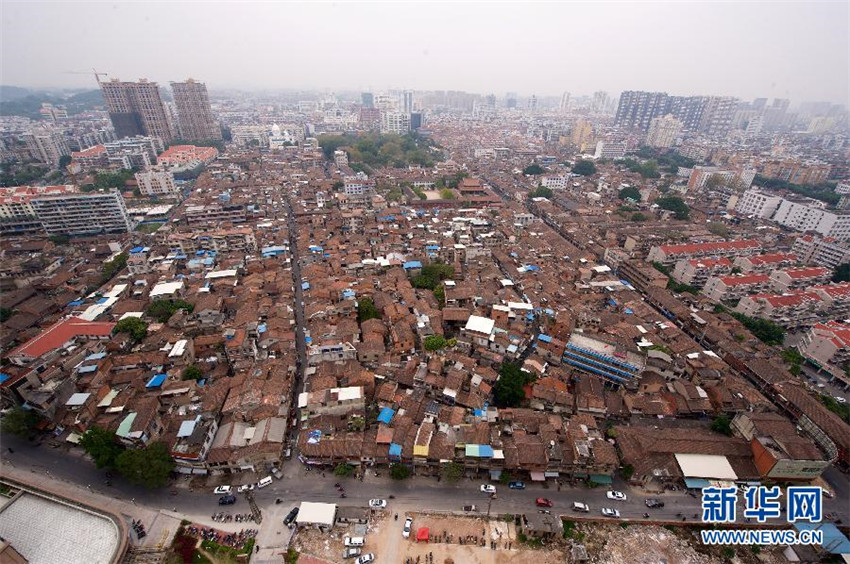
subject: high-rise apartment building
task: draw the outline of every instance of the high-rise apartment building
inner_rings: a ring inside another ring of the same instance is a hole
[[[640,130],[646,132],[649,128],[652,119],[666,113],[668,101],[668,93],[660,92],[628,91],[624,91],[620,97],[615,119],[615,125],[625,128]]]
[[[608,96],[607,92],[601,91],[596,91],[593,95],[591,106],[591,111],[596,112],[602,112],[605,110],[608,100]]]
[[[171,86],[177,113],[180,139],[197,141],[210,140],[222,140],[221,129],[214,116],[211,109],[207,89],[204,83],[189,79],[184,82],[172,82]]]
[[[509,109],[513,109],[517,107],[517,94],[514,92],[508,92],[506,96],[506,107]]]
[[[35,128],[22,136],[29,151],[34,159],[54,166],[58,165],[59,161],[62,156],[70,155],[70,150],[67,142],[62,132],[49,128],[46,127],[42,128]]]
[[[738,100],[733,97],[724,97],[712,96],[707,99],[701,118],[700,126],[699,130],[709,135],[719,136],[725,135],[730,131],[732,124],[738,105]]]
[[[151,167],[146,170],[136,173],[135,176],[141,194],[147,196],[156,196],[169,197],[179,195],[180,190],[175,183],[173,173],[160,167]]]
[[[41,195],[30,200],[33,208],[47,235],[83,235],[101,233],[114,233],[127,232],[133,230],[133,224],[127,213],[123,198],[117,190],[106,192],[81,193],[75,190],[63,193]]]
[[[683,129],[688,131],[695,132],[699,130],[700,125],[707,100],[707,98],[702,96],[692,96],[688,97],[678,96],[671,96],[668,100],[667,112],[671,114],[683,124]]]
[[[559,111],[562,113],[566,113],[569,108],[570,97],[570,93],[565,91],[562,95],[560,100],[559,107]]]
[[[410,114],[402,112],[397,112],[390,111],[386,112],[381,112],[381,133],[393,133],[401,135],[408,133],[410,129]]]
[[[682,122],[678,120],[670,114],[665,115],[667,116],[653,118],[650,123],[650,126],[646,142],[648,146],[658,148],[668,148],[673,147],[682,129]]]
[[[138,82],[123,82],[117,79],[113,79],[109,81],[100,82],[102,92],[111,121],[118,137],[147,136],[159,137],[164,143],[170,142],[174,137],[165,106],[161,97],[158,84],[142,79]]]
[[[403,112],[408,114],[413,112],[414,92],[409,90],[405,90],[402,95],[403,102],[402,107]]]
[[[369,92],[361,92],[361,98],[362,106],[366,108],[374,108],[374,98],[373,93]]]

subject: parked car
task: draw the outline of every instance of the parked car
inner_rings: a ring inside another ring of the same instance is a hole
[[[602,515],[606,517],[616,518],[620,518],[620,514],[618,510],[609,508],[602,508],[601,511]]]
[[[484,493],[493,494],[497,493],[496,492],[496,487],[490,484],[482,484],[480,487],[480,491]]]
[[[368,553],[368,554],[361,556],[356,560],[355,564],[366,564],[370,562],[374,561],[375,557],[373,553]]]
[[[214,489],[214,494],[219,495],[228,495],[232,493],[232,486],[224,485],[220,486],[219,486]]]
[[[289,512],[284,519],[283,522],[285,525],[289,525],[294,522],[297,516],[299,511],[299,507],[293,507]]]
[[[523,490],[524,490],[526,486],[525,486],[524,482],[520,481],[510,481],[508,485],[510,489]]]
[[[608,499],[620,501],[627,501],[627,496],[623,492],[615,491],[608,491],[606,494]]]
[[[573,511],[579,512],[583,512],[588,513],[590,510],[588,505],[580,502],[573,502],[573,506],[572,507]]]
[[[345,559],[356,557],[361,555],[362,549],[357,547],[349,547],[344,549],[342,557]]]
[[[365,542],[365,537],[354,537],[346,536],[344,539],[344,547],[360,547],[364,546]]]
[[[539,507],[549,507],[549,508],[553,507],[553,502],[549,499],[540,497],[536,499],[536,505]]]
[[[477,509],[476,505],[472,504],[474,505],[464,505],[463,507],[463,511],[468,512],[472,512],[477,511]]]
[[[247,484],[240,486],[237,490],[238,493],[241,493],[254,490],[255,487],[254,484]]]
[[[225,495],[227,496],[220,497],[218,501],[219,506],[220,505],[231,505],[235,503],[236,501],[236,497],[232,495]]]
[[[410,534],[411,534],[412,524],[413,520],[412,517],[407,517],[404,523],[403,532],[403,538],[409,538]]]
[[[379,509],[386,508],[387,506],[387,501],[383,499],[370,499],[369,504],[370,508],[375,509]]]
[[[272,484],[273,480],[272,476],[267,476],[263,478],[257,483],[257,488],[260,489],[268,486]]]
[[[283,474],[281,470],[275,467],[272,471],[273,476],[279,480],[283,478]]]
[[[655,498],[651,498],[644,501],[647,507],[652,508],[663,508],[665,503]]]

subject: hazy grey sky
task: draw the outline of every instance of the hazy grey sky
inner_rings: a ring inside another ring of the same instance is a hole
[[[436,3],[134,2],[17,2],[0,0],[2,15],[2,84],[24,86],[95,86],[93,77],[66,73],[93,68],[128,81],[144,77],[164,83],[191,77],[208,82],[209,87],[355,89],[453,89],[502,95],[507,91],[538,94],[585,93],[602,90],[615,94],[625,89],[664,90],[674,94],[722,94],[743,97],[789,97],[795,101],[826,100],[847,104],[850,85],[850,2],[692,2]]]

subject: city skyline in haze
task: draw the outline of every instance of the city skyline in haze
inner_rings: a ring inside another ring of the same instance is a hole
[[[508,91],[554,97],[565,91],[587,94],[600,90],[616,94],[625,90],[663,91],[678,95],[722,95],[749,99],[761,97],[848,104],[850,93],[850,2],[779,3],[638,3],[634,2],[505,4],[259,3],[53,3],[4,1],[2,5],[2,84],[15,86],[95,88],[92,74],[79,74],[93,67],[115,79],[134,80],[144,77],[163,85],[190,77],[204,82],[212,89],[243,89],[382,90],[400,88],[503,94]]]

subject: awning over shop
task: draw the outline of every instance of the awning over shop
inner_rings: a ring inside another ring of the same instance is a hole
[[[547,471],[543,473],[546,478],[559,478],[560,474],[556,471]]]
[[[710,482],[707,480],[699,478],[684,478],[685,484],[688,489],[700,489],[705,488],[710,486]]]
[[[593,474],[589,476],[591,482],[598,484],[603,484],[608,485],[613,484],[613,480],[611,476],[605,475]]]
[[[572,476],[575,478],[588,478],[588,474],[582,473],[576,473]]]
[[[428,543],[430,534],[429,533],[429,528],[425,527],[418,528],[417,537],[417,542],[423,541]]]
[[[489,472],[491,481],[492,480],[498,480],[502,474],[502,470],[500,469],[490,469]]]
[[[530,472],[531,481],[545,481],[545,476],[544,472],[533,472],[535,471]]]

